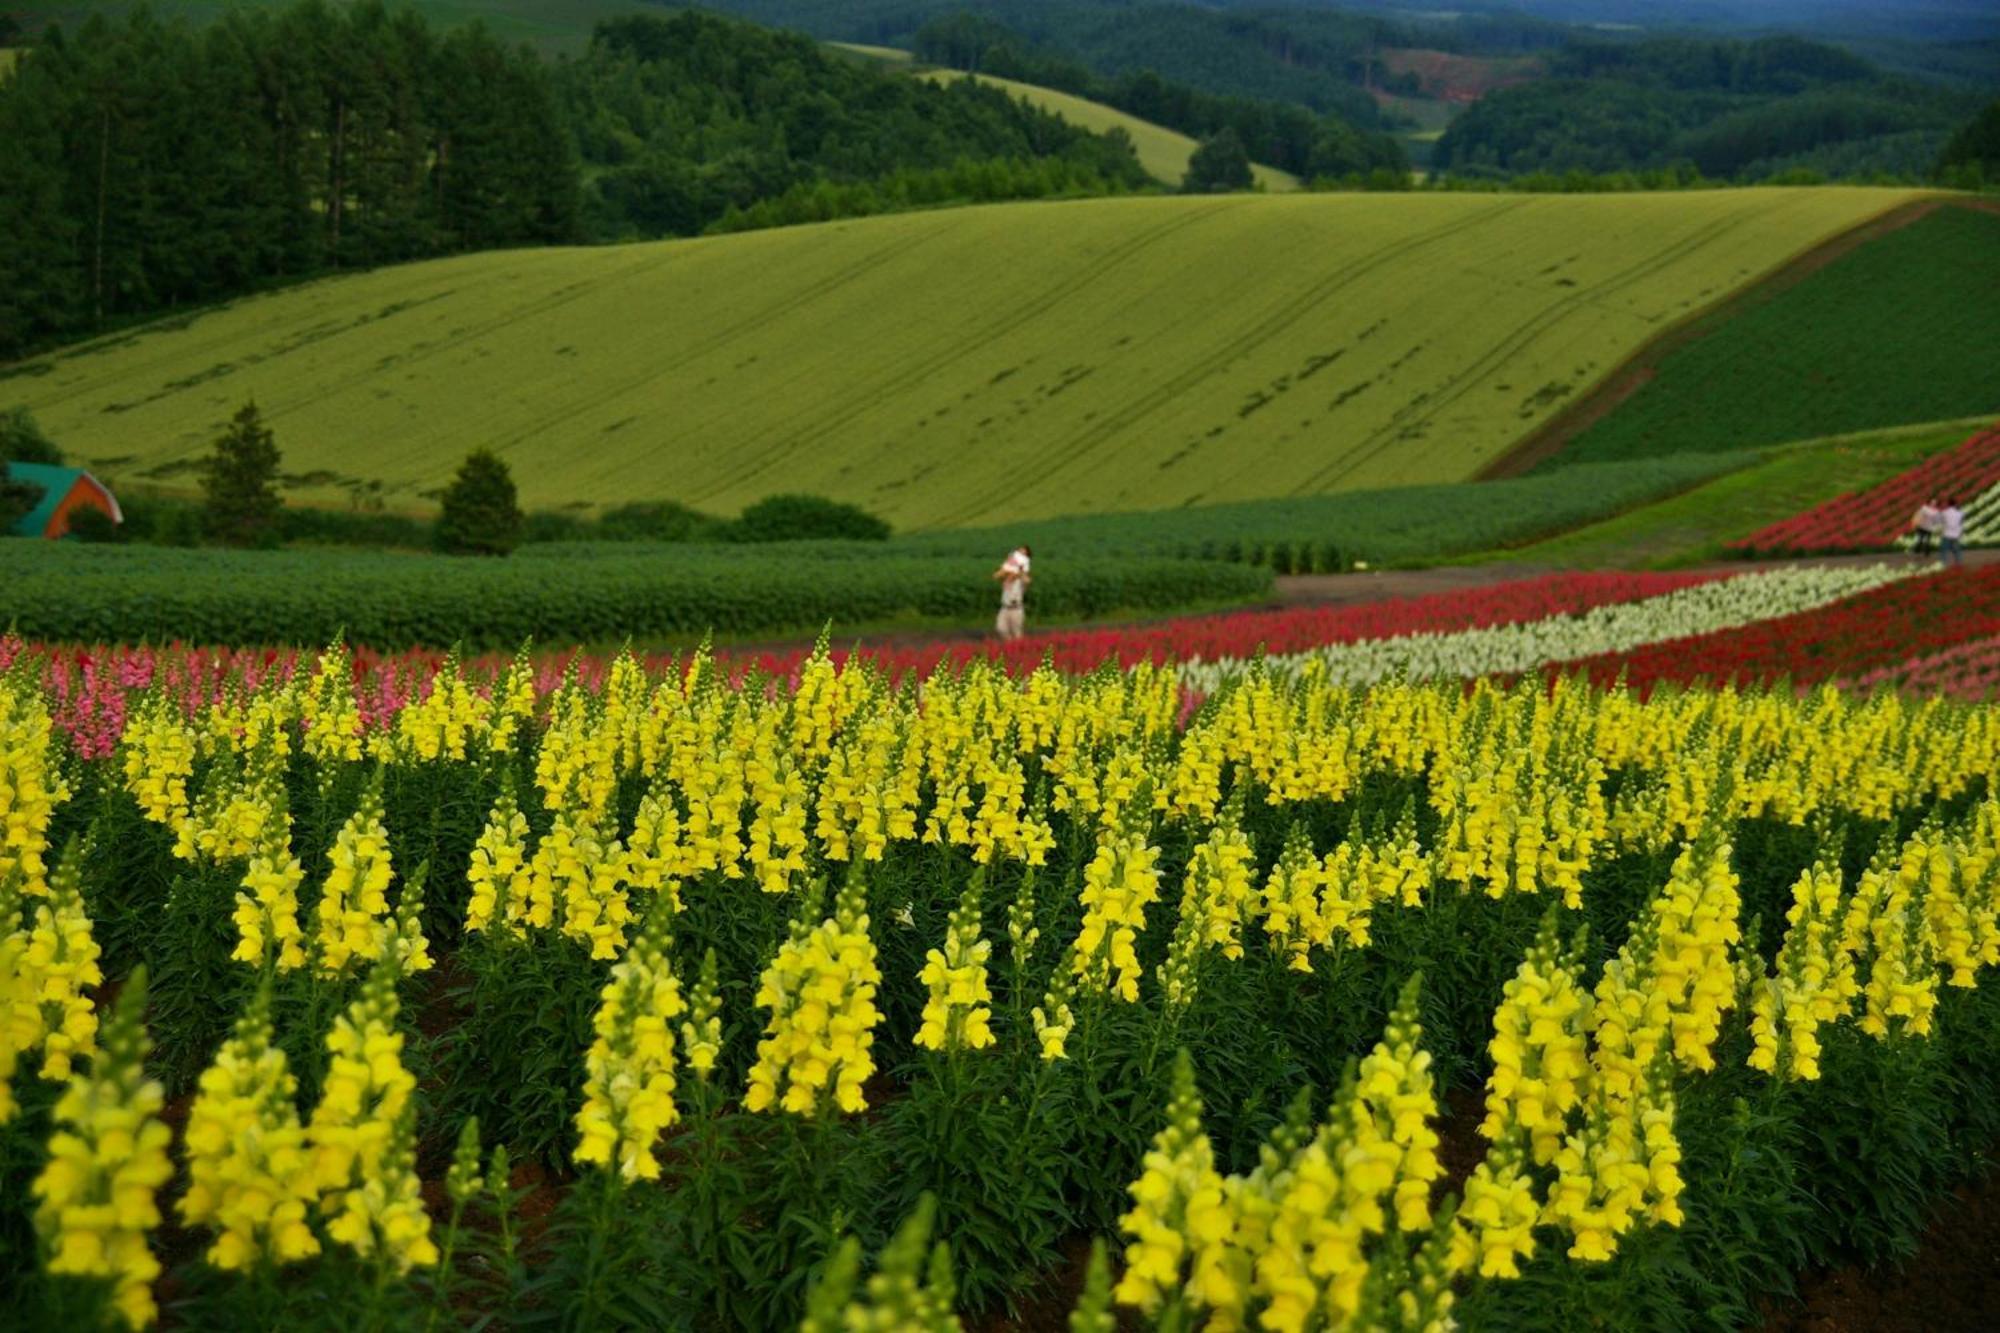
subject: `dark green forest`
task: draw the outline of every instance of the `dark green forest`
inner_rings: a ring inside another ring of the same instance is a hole
[[[920,28],[965,11],[1004,27],[1029,50],[1057,54],[1096,75],[1112,77],[1150,71],[1169,81],[1221,95],[1296,104],[1368,127],[1377,123],[1376,105],[1360,85],[1370,52],[1379,45],[1420,45],[1411,26],[1382,18],[1317,7],[1219,8],[1158,0],[710,0],[712,6],[762,22],[801,29],[817,37],[910,46]]]
[[[308,3],[280,12],[237,12],[200,31],[139,12],[115,23],[96,16],[71,34],[49,30],[0,87],[0,356],[125,316],[215,299],[271,280],[460,250],[571,239],[577,234],[578,186],[545,70],[531,57],[507,50],[473,28],[439,34],[409,13]]]
[[[1093,135],[986,87],[930,85],[833,55],[810,39],[694,11],[606,23],[583,56],[554,62],[498,42],[477,25],[440,31],[408,9],[302,0],[286,9],[237,10],[202,28],[136,11],[116,20],[95,16],[73,31],[43,30],[0,91],[0,356],[314,274],[493,247],[693,234],[716,227],[964,200],[1100,193],[1146,181],[1123,137]]]
[[[959,81],[940,87],[845,58],[804,35],[768,29],[695,11],[604,22],[584,58],[554,67],[557,99],[582,166],[585,228],[592,239],[696,234],[729,218],[735,227],[764,201],[873,197],[878,205],[850,207],[844,213],[881,211],[900,195],[915,205],[1134,188],[1147,181],[1125,141],[1089,133],[990,87]]]
[[[914,56],[924,62],[1022,81],[1092,99],[1202,140],[1230,130],[1252,159],[1307,178],[1342,178],[1382,170],[1405,173],[1410,165],[1401,144],[1389,135],[1361,127],[1341,115],[1315,113],[1298,103],[1216,94],[1166,79],[1152,69],[1105,76],[1060,52],[1044,49],[996,20],[960,11],[927,22],[908,39]],[[1364,99],[1362,126],[1380,123],[1374,105]]]
[[[1930,174],[1948,137],[1976,111],[1982,98],[1966,88],[1927,84],[1886,75],[1869,62],[1842,49],[1795,38],[1775,37],[1746,42],[1687,39],[1574,43],[1548,56],[1550,78],[1488,95],[1455,120],[1435,147],[1433,166],[1457,174],[1643,170],[1688,163],[1710,178],[1752,180],[1805,172],[1830,178],[1921,177]]]

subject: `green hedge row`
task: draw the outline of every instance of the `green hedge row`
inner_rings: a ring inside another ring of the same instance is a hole
[[[322,644],[336,633],[382,649],[461,643],[470,648],[509,648],[530,637],[545,643],[616,641],[632,637],[811,630],[911,614],[983,623],[997,601],[991,559],[904,554],[830,543],[771,549],[637,546],[549,547],[536,558],[481,560],[329,550],[264,552],[93,547],[18,541],[0,543],[0,624],[31,638],[71,641],[181,640],[222,645]],[[1036,615],[1071,617],[1252,598],[1269,590],[1268,572],[1228,564],[1153,557],[1092,556],[1039,569],[1031,598]]]
[[[1756,454],[1697,454],[1570,468],[1552,474],[1500,481],[1412,486],[1141,513],[1092,515],[1019,523],[1000,528],[898,537],[891,544],[899,549],[942,553],[1002,551],[1023,540],[1032,544],[1036,555],[1071,557],[1097,553],[1151,554],[1252,564],[1283,573],[1334,572],[1368,564],[1423,564],[1464,554],[1526,544],[1681,493],[1756,460]]]

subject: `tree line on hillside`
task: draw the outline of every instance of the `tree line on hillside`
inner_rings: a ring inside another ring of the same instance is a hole
[[[117,319],[230,295],[272,280],[466,250],[576,238],[578,184],[544,68],[528,53],[509,50],[475,26],[438,34],[412,12],[365,4],[338,8],[310,0],[281,11],[233,10],[203,29],[157,19],[142,9],[117,22],[93,15],[73,35],[51,28],[0,87],[0,315],[0,357],[47,338],[95,329]]]
[[[829,53],[809,39],[699,12],[609,22],[581,58],[555,62],[503,45],[477,24],[440,32],[412,9],[300,0],[286,9],[233,10],[204,28],[138,11],[116,21],[95,15],[72,33],[49,27],[0,87],[0,359],[139,318],[323,272],[505,246],[693,234],[756,217],[758,204],[807,196],[822,183],[861,188],[850,212],[958,199],[1100,193],[1139,187],[1146,179],[1125,136],[1093,134],[987,87],[936,87]]]
[[[123,524],[94,508],[80,509],[69,518],[69,536],[84,542],[132,542],[164,546],[216,545],[245,549],[274,549],[286,543],[433,550],[452,555],[505,555],[524,542],[766,543],[800,540],[886,541],[892,531],[887,521],[855,505],[808,494],[775,494],[749,505],[734,519],[721,518],[673,501],[629,501],[587,518],[563,511],[523,512],[509,466],[495,451],[482,447],[469,451],[451,482],[438,494],[439,510],[434,520],[384,512],[357,495],[358,507],[349,511],[288,506],[280,495],[282,452],[254,401],[246,401],[216,437],[198,469],[200,497],[192,503],[136,491],[122,496]],[[65,466],[66,456],[25,407],[0,411],[0,536],[45,498],[41,487],[10,472],[10,462]]]
[[[1198,139],[1209,140],[1228,131],[1253,160],[1310,179],[1365,175],[1378,169],[1405,174],[1410,165],[1400,143],[1387,134],[1359,126],[1338,114],[1316,114],[1301,104],[1213,94],[1168,80],[1149,68],[1114,76],[1100,76],[1073,59],[1039,50],[1004,24],[962,10],[927,22],[910,40],[914,56],[926,62],[1052,88],[1094,100]],[[1365,125],[1378,124],[1371,104]]]
[[[793,216],[798,199],[816,199],[840,216],[957,199],[986,200],[1135,188],[1146,181],[1127,139],[1092,133],[990,87],[964,82],[941,86],[884,71],[830,50],[808,37],[687,10],[668,16],[609,20],[599,26],[586,56],[555,68],[558,97],[585,173],[585,214],[592,237],[691,235],[721,223],[738,228],[759,209],[786,220],[809,220]]]
[[[1418,45],[1416,24],[1322,7],[1223,7],[1164,0],[709,0],[711,6],[766,23],[801,29],[817,37],[909,47],[924,26],[964,11],[1003,26],[1027,49],[1064,58],[1096,74],[1111,77],[1151,70],[1170,80],[1217,94],[1299,104],[1365,125],[1376,124],[1376,106],[1361,85],[1369,53],[1379,46]]]
[[[1802,173],[1839,178],[1921,178],[1933,172],[1948,136],[1978,107],[1978,93],[1890,77],[1864,59],[1837,48],[1796,38],[1775,37],[1749,41],[1681,39],[1574,43],[1548,56],[1550,78],[1488,94],[1454,121],[1434,148],[1433,167],[1460,175],[1653,170],[1684,162],[1710,178],[1747,180]]]

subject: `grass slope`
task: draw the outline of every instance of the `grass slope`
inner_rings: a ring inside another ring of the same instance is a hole
[[[907,529],[1075,513],[1164,508],[1466,478],[1658,330],[1819,241],[1909,197],[1906,191],[1827,189],[1582,196],[1320,195],[1136,198],[967,208],[651,245],[481,254],[320,281],[73,348],[0,372],[0,405],[26,404],[70,454],[115,480],[187,481],[221,423],[252,395],[273,425],[298,491],[340,503],[356,485],[379,481],[391,507],[431,496],[476,444],[501,451],[531,506],[669,497],[722,513],[774,491],[813,491],[869,505]]]
[[[1666,354],[1653,378],[1604,419],[1584,431],[1545,467],[1698,450],[1723,450],[2000,411],[2000,212],[1946,205],[1907,226],[1871,241],[1775,295],[1743,309],[1708,333]]]
[[[933,70],[921,76],[941,83],[972,76],[1085,129],[1101,134],[1117,127],[1132,137],[1141,166],[1161,183],[1178,187],[1185,177],[1189,161],[1199,144],[1193,138],[1098,102],[1048,88],[987,75],[966,75],[955,71]],[[1295,191],[1301,187],[1297,176],[1268,166],[1253,164],[1252,173],[1257,185],[1269,192]]]
[[[1735,557],[1725,544],[1843,493],[1864,490],[1898,474],[1938,451],[1953,448],[1989,419],[1974,417],[1803,442],[1768,449],[1753,463],[1684,493],[1531,545],[1491,551],[1466,564],[1497,560],[1560,568],[1668,568]],[[1522,480],[1550,480],[1632,466],[1624,464],[1590,464],[1538,473]],[[1687,454],[1666,456],[1655,461],[1688,462],[1698,458],[1730,459],[1738,454]]]

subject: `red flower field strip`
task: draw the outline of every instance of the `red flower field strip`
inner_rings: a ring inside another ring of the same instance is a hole
[[[1917,693],[1934,693],[1969,701],[1988,697],[2000,683],[2000,635],[1965,642],[1936,653],[1877,668],[1842,683],[1862,692],[1885,684]]]
[[[1767,620],[1716,633],[1655,643],[1629,652],[1578,660],[1549,668],[1553,674],[1583,673],[1603,684],[1623,674],[1631,687],[1643,691],[1660,682],[1686,683],[1701,678],[1717,683],[1754,684],[1786,677],[1799,684],[1863,678],[1867,673],[1920,659],[1972,640],[2000,636],[2000,567],[1991,566],[1896,582],[1812,611]]]
[[[1773,553],[1873,549],[1891,546],[1907,529],[1911,516],[1925,499],[1956,495],[1963,501],[2000,483],[2000,429],[1987,429],[1866,491],[1845,493],[1729,544],[1731,549],[1757,553]]]
[[[1059,631],[1029,636],[1013,643],[950,641],[905,647],[863,648],[860,655],[894,675],[926,674],[940,664],[964,665],[976,660],[996,660],[1015,670],[1031,670],[1047,656],[1063,671],[1089,671],[1110,662],[1127,667],[1138,664],[1251,657],[1261,648],[1274,654],[1301,652],[1334,644],[1420,633],[1437,633],[1523,622],[1657,596],[1718,577],[1702,573],[1563,573],[1461,591],[1342,607],[1304,607],[1190,618],[1108,629]],[[755,667],[770,675],[789,675],[806,655],[804,648],[783,652],[728,657],[733,669]]]

